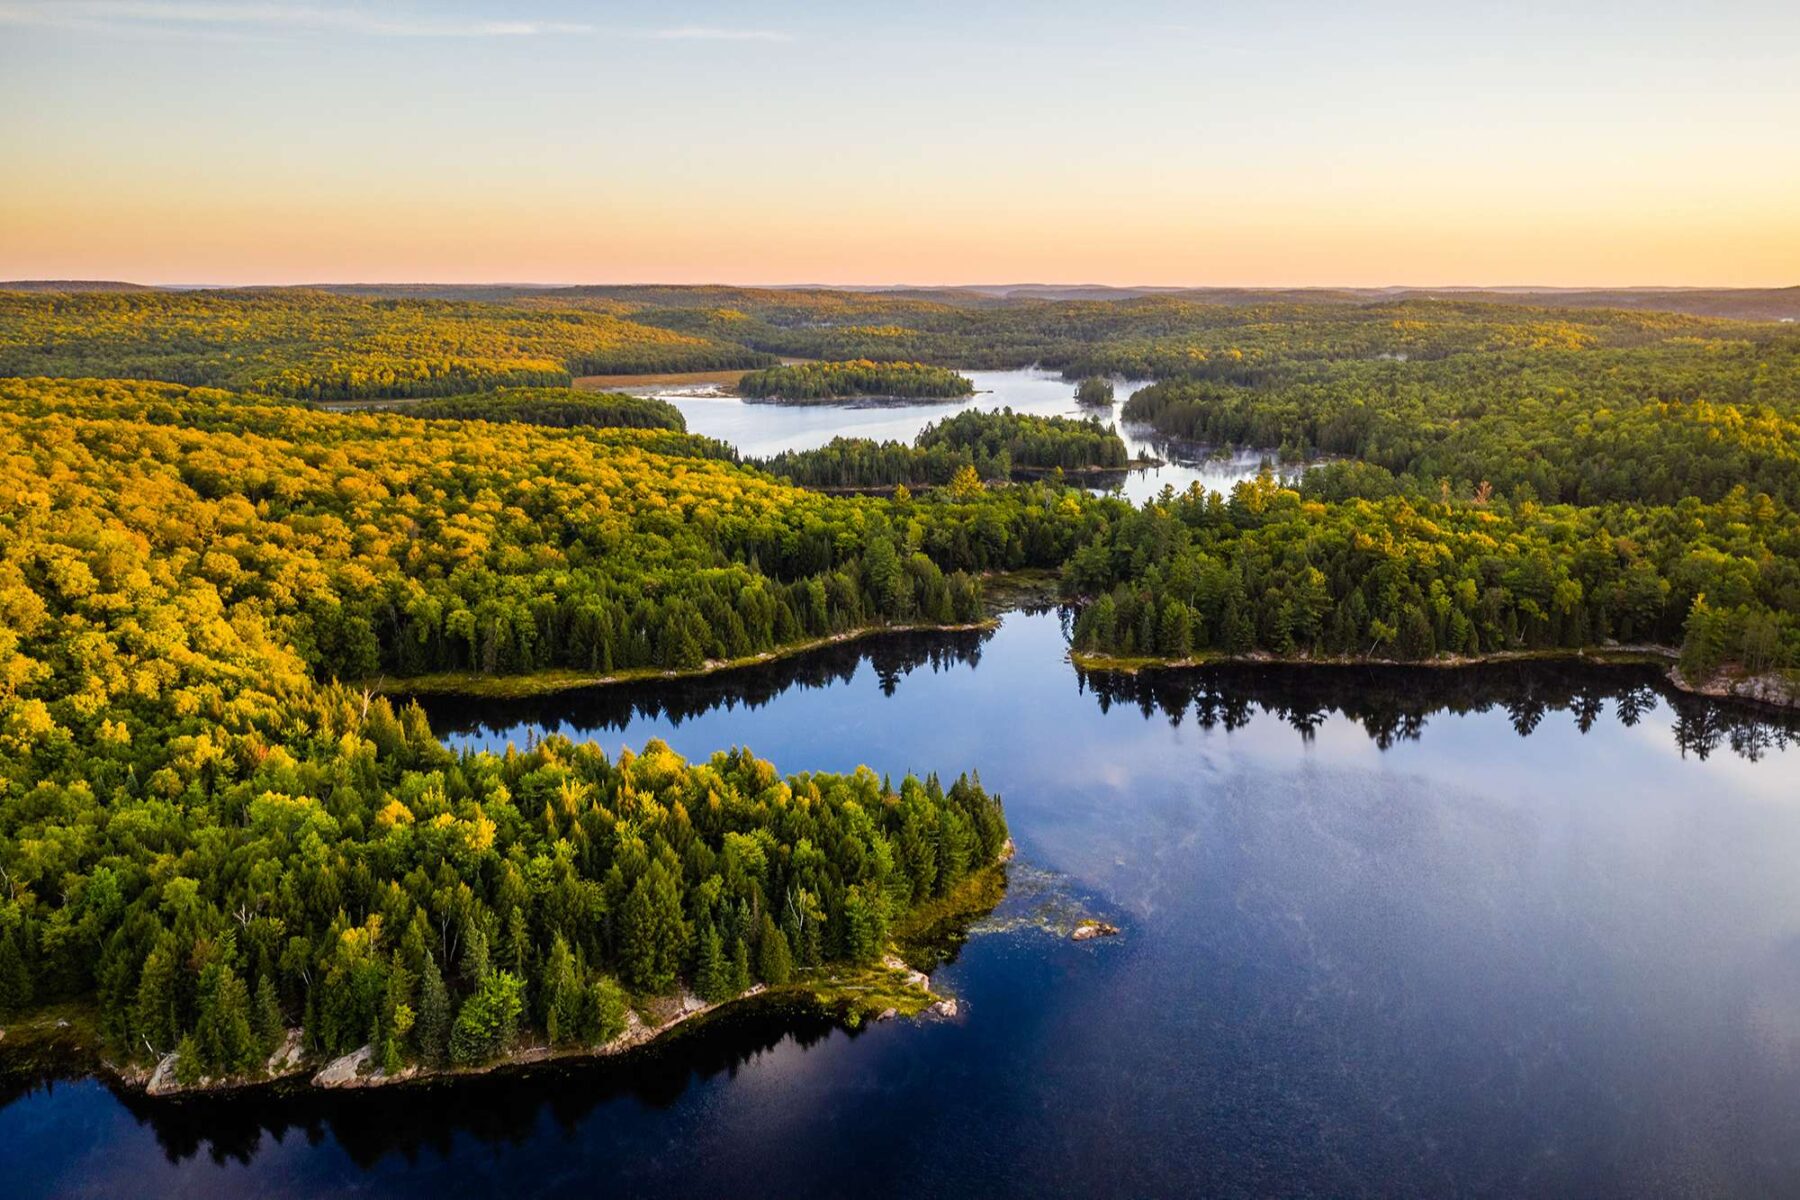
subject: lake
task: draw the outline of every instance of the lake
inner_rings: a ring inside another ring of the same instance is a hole
[[[958,1021],[878,1023],[853,1032],[801,1014],[750,1010],[635,1058],[383,1093],[150,1103],[87,1080],[25,1090],[0,1109],[0,1195],[360,1195],[909,1196],[967,1195],[1688,1196],[1800,1194],[1800,768],[1791,725],[1746,710],[1667,691],[1654,669],[1543,664],[1453,670],[1250,667],[1085,678],[1066,660],[1062,615],[1014,612],[995,632],[886,637],[712,678],[509,702],[433,701],[433,724],[456,745],[499,748],[557,731],[615,748],[660,737],[690,757],[745,743],[784,769],[977,770],[1004,798],[1019,853],[1008,898],[933,978],[968,1006]],[[1122,937],[1076,944],[1065,936],[1075,914],[1114,921]]]
[[[968,400],[912,404],[806,405],[753,404],[721,392],[717,384],[659,385],[621,390],[663,398],[682,410],[691,432],[730,442],[746,457],[765,458],[783,451],[816,448],[839,436],[911,442],[924,426],[969,409],[988,410],[1010,407],[1014,412],[1046,416],[1096,416],[1117,427],[1132,457],[1145,456],[1164,460],[1165,466],[1130,473],[1118,492],[1138,504],[1170,485],[1179,493],[1195,482],[1225,492],[1237,482],[1256,477],[1266,455],[1246,450],[1215,458],[1204,449],[1163,438],[1148,429],[1125,425],[1118,420],[1119,410],[1132,391],[1146,382],[1114,379],[1115,400],[1111,408],[1085,408],[1074,401],[1075,384],[1052,372],[1038,370],[962,371],[974,384],[977,393]]]

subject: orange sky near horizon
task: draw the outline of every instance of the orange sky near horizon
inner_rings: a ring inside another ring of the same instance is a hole
[[[1076,6],[922,6],[908,18],[868,5],[771,7],[746,26],[737,7],[701,4],[667,27],[598,25],[600,6],[550,0],[534,21],[514,21],[520,6],[66,2],[0,4],[0,162],[0,278],[120,279],[169,285],[352,282],[1096,283],[1168,286],[1790,286],[1800,277],[1800,20],[1791,7],[1748,0],[1702,21],[1675,5],[1618,6],[1585,22],[1546,4],[1569,28],[1552,40],[1526,20],[1502,26],[1406,3],[1339,8],[1293,0],[1271,14],[1213,13],[1204,31],[1174,23],[1190,6],[1134,2],[1108,25]]]

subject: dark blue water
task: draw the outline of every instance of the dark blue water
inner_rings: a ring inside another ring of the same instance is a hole
[[[660,736],[691,757],[743,742],[786,769],[973,769],[1004,795],[1022,866],[993,933],[978,930],[936,978],[969,1004],[960,1022],[879,1024],[854,1033],[779,1010],[728,1019],[635,1060],[369,1095],[149,1104],[88,1081],[32,1091],[0,1109],[0,1195],[215,1195],[895,1195],[1764,1196],[1800,1194],[1800,776],[1791,730],[1750,713],[1664,691],[1654,671],[1544,666],[1464,671],[1245,669],[1083,680],[1065,660],[1058,616],[1013,614],[996,634],[890,639],[700,683],[576,694],[528,704],[436,705],[437,726],[464,744],[499,746],[556,728],[616,747]],[[1125,928],[1121,939],[1076,945],[1025,920],[1049,903],[1103,914]]]

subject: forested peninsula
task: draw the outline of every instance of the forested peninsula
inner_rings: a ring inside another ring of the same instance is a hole
[[[6,1020],[79,1001],[111,1062],[161,1068],[180,1085],[243,1080],[371,1046],[362,1068],[386,1073],[479,1065],[530,1044],[606,1046],[680,983],[707,1002],[840,969],[871,970],[888,950],[888,932],[994,861],[1006,837],[1000,806],[973,781],[908,780],[892,791],[874,777],[780,776],[740,751],[692,768],[658,747],[613,764],[595,748],[548,740],[521,754],[451,754],[418,713],[332,680],[450,665],[493,674],[558,663],[699,666],[706,658],[894,618],[956,620],[978,611],[979,585],[959,568],[946,573],[918,545],[973,567],[1024,555],[1042,523],[971,500],[890,513],[869,503],[817,497],[686,449],[685,434],[422,420],[394,414],[325,414],[290,404],[164,384],[0,381],[5,537],[0,674],[5,683],[0,1009]]]
[[[984,873],[1005,846],[1004,814],[965,763],[917,764],[957,783],[778,773],[743,748],[687,764],[658,744],[617,760],[558,738],[504,754],[451,752],[412,706],[386,701],[364,682],[692,673],[883,628],[958,627],[986,619],[985,580],[1026,568],[1057,580],[1079,663],[1123,667],[1263,655],[1295,661],[1455,661],[1643,649],[1678,657],[1683,686],[1790,703],[1800,652],[1800,527],[1792,466],[1800,449],[1800,339],[1788,328],[1659,313],[1455,303],[998,302],[849,293],[613,289],[458,301],[321,292],[0,294],[0,711],[0,1015],[7,1041],[65,1019],[120,1072],[178,1087],[253,1079],[347,1056],[364,1080],[615,1045],[711,999],[846,980],[884,998],[910,976],[882,965],[895,932],[993,886]],[[1174,436],[1345,456],[1284,484],[1266,476],[1221,493],[1168,490],[1139,507],[1061,477],[1113,462],[1124,446],[1099,422],[970,412],[937,424],[912,445],[839,443],[750,465],[653,402],[566,392],[571,369],[760,366],[778,354],[853,357],[879,344],[908,357],[869,362],[872,379],[1027,358],[1071,373],[1155,377],[1125,412]],[[326,412],[314,402],[408,401],[385,411]],[[904,483],[889,496],[829,495],[823,488]]]

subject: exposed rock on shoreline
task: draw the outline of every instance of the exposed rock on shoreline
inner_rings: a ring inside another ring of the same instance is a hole
[[[1119,936],[1121,931],[1118,927],[1109,923],[1090,918],[1080,922],[1070,934],[1071,940],[1079,942],[1105,937]]]
[[[759,982],[738,996],[710,1004],[687,990],[649,1003],[649,1021],[635,1009],[627,1011],[624,1030],[608,1042],[592,1046],[525,1043],[491,1061],[476,1066],[436,1068],[414,1063],[391,1075],[379,1067],[373,1045],[365,1045],[310,1072],[301,1029],[292,1029],[268,1061],[266,1076],[182,1081],[178,1078],[179,1054],[167,1053],[149,1073],[135,1067],[110,1071],[125,1084],[142,1086],[147,1096],[176,1099],[183,1095],[260,1087],[298,1078],[317,1089],[339,1090],[371,1088],[416,1080],[463,1077],[554,1060],[614,1056],[645,1046],[682,1024],[740,1002],[768,994],[771,990]],[[878,969],[900,976],[884,986],[918,993],[918,999],[906,1005],[905,1012],[956,1016],[956,1000],[946,997],[933,1004],[929,977],[891,953],[884,956]],[[855,996],[867,986],[835,976],[782,989],[824,1004]],[[884,1020],[900,1017],[902,1009],[889,1002],[871,1019]]]
[[[1704,680],[1689,680],[1677,665],[1668,672],[1668,679],[1672,685],[1684,691],[1716,698],[1743,701],[1778,708],[1800,708],[1800,680],[1793,673],[1772,671],[1754,674],[1721,670]]]

